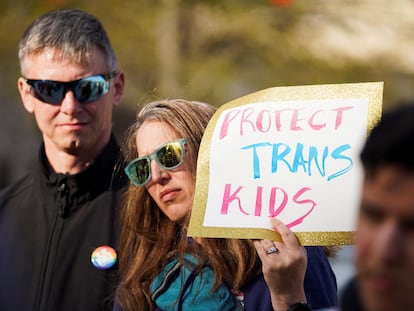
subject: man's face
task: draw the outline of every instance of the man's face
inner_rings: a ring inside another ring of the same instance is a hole
[[[376,175],[364,181],[357,231],[356,254],[356,264],[358,279],[358,283],[365,310],[369,311],[414,310],[414,175],[405,173],[394,167],[385,167],[379,169]]]
[[[124,82],[122,72],[110,80],[110,88],[107,94],[90,103],[81,103],[75,98],[74,93],[70,90],[66,93],[60,104],[52,105],[41,101],[30,94],[31,88],[22,77],[18,80],[18,86],[26,110],[34,114],[38,126],[43,136],[48,157],[52,154],[69,154],[80,158],[95,157],[108,142],[112,127],[112,111],[114,106],[119,104],[122,96]],[[103,53],[97,48],[88,65],[83,65],[59,58],[57,51],[48,49],[30,57],[24,61],[22,68],[24,77],[28,79],[51,80],[63,82],[71,81],[98,74],[107,74],[108,70]]]

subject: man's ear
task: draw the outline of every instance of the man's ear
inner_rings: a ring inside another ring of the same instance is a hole
[[[18,88],[22,101],[23,104],[25,108],[29,113],[33,113],[34,109],[33,98],[30,93],[31,87],[31,86],[27,84],[24,78],[20,77],[18,80]]]
[[[115,90],[114,99],[115,99],[114,104],[114,106],[118,106],[120,104],[123,97],[125,82],[125,77],[123,72],[121,70],[121,72],[117,74],[112,83],[114,83],[112,85]]]

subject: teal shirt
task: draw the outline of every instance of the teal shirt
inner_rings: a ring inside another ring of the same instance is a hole
[[[191,266],[191,262],[195,267],[197,262],[194,256],[186,254],[185,258],[190,262],[189,266],[181,264],[175,259],[168,263],[155,279],[151,286],[151,290],[153,297],[155,294],[155,302],[157,307],[165,311],[191,310],[206,311],[230,311],[239,310],[232,294],[228,287],[223,284],[217,290],[212,291],[215,281],[212,269],[208,266],[204,266],[201,271],[195,274],[191,272],[195,271]],[[179,302],[181,296],[181,310],[179,307]],[[184,286],[186,287],[181,294],[181,292]]]

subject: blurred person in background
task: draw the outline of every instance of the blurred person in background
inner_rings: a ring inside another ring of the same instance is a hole
[[[124,75],[120,68],[109,39],[101,23],[88,13],[72,9],[63,9],[47,13],[34,21],[25,31],[20,41],[18,53],[22,75],[18,80],[18,88],[25,109],[32,114],[42,135],[42,142],[38,154],[38,161],[27,175],[0,192],[0,309],[9,311],[42,310],[62,311],[67,310],[111,310],[113,305],[113,289],[117,281],[116,249],[118,241],[118,207],[127,182],[123,170],[123,158],[119,147],[112,132],[112,110],[121,103],[124,87]]]
[[[355,251],[355,260],[356,276],[346,286],[341,296],[341,311],[381,311],[414,310],[414,146],[414,102],[397,105],[393,110],[385,113],[377,126],[373,129],[364,146],[360,156],[365,175],[363,184],[358,217]]]

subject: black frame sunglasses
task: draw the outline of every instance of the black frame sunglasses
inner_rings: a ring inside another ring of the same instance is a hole
[[[82,78],[77,80],[66,82],[47,80],[28,79],[24,78],[26,83],[31,86],[30,94],[37,99],[45,103],[53,105],[61,105],[62,102],[68,90],[72,91],[77,101],[83,104],[89,103],[97,100],[108,92],[110,87],[110,80],[117,75],[117,71],[105,74],[100,74]]]
[[[147,184],[151,177],[151,160],[154,158],[161,168],[167,170],[171,170],[179,166],[184,162],[185,150],[186,139],[182,138],[169,142],[161,146],[155,151],[147,156],[139,157],[133,160],[126,166],[124,170],[126,174],[130,180],[134,185],[139,187]]]

